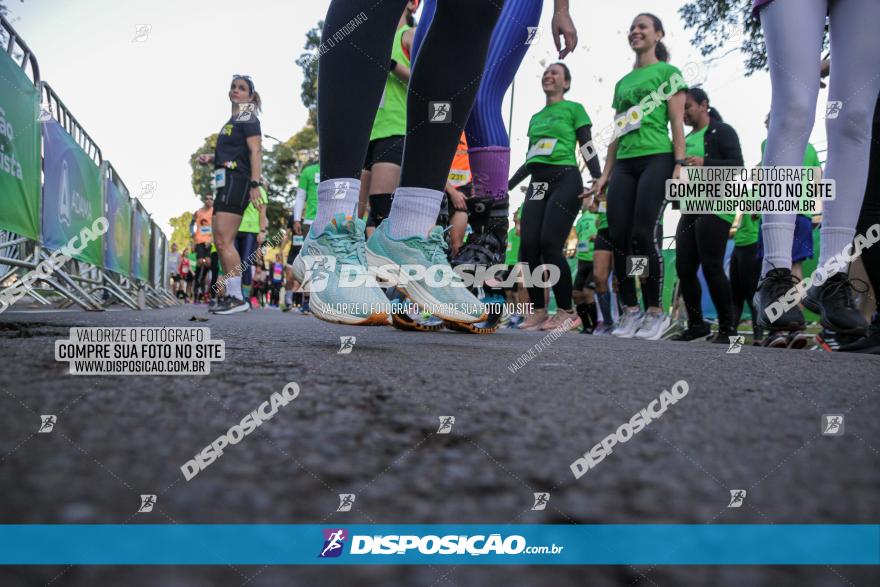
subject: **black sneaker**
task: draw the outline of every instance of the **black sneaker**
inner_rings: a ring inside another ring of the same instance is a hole
[[[687,342],[704,339],[708,337],[711,333],[711,328],[709,324],[705,322],[698,324],[699,325],[690,326],[680,333],[676,334],[669,338],[669,340]]]
[[[781,302],[787,292],[800,281],[793,276],[790,270],[785,268],[779,268],[770,270],[765,277],[760,280],[753,300],[756,311],[758,315],[756,319],[757,326],[769,330],[800,330],[804,328],[805,322],[803,314],[797,305],[788,309],[777,309],[781,313],[772,320],[768,316],[766,312],[774,303]]]
[[[797,350],[804,349],[808,344],[811,338],[803,331],[793,331],[788,334],[786,342],[786,348]]]
[[[841,347],[857,340],[857,337],[853,335],[842,334],[826,328],[823,328],[815,337],[815,346],[810,350],[822,350],[828,352],[835,352],[839,351]]]
[[[788,345],[788,338],[785,332],[779,331],[771,331],[763,341],[762,340],[761,346],[769,348],[778,348],[785,349]]]
[[[214,310],[214,314],[221,315],[225,315],[250,311],[250,304],[244,300],[229,296],[224,296],[217,304],[216,308]]]
[[[852,282],[845,273],[836,273],[827,279],[822,285],[810,287],[804,300],[804,306],[816,313],[821,314],[823,326],[838,333],[864,335],[868,325],[855,303]]]
[[[880,354],[880,311],[874,317],[864,336],[848,344],[844,344],[839,347],[839,352],[849,352],[869,354]]]
[[[710,338],[709,337],[709,342],[717,344],[730,344],[730,338],[733,337],[738,336],[737,330],[732,328],[719,328],[716,334]]]

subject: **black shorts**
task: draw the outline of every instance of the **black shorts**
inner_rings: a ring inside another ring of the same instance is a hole
[[[303,245],[293,245],[293,239],[298,235],[291,235],[291,246],[288,253],[287,260],[287,265],[292,265],[294,260],[299,253]],[[301,223],[302,231],[302,235],[303,241],[309,233],[311,224]]]
[[[179,282],[181,281],[181,277],[179,274],[175,273],[174,273],[170,275],[171,280],[175,283]]]
[[[573,283],[573,288],[576,292],[582,290],[589,285],[592,280],[593,266],[593,261],[577,260],[577,267],[575,277]]]
[[[197,259],[201,259],[210,257],[211,253],[211,247],[210,243],[199,243],[195,245],[195,251]]]
[[[401,135],[394,135],[392,136],[373,140],[369,142],[368,148],[363,168],[364,170],[371,170],[374,163],[391,163],[400,166],[402,162],[404,146],[405,136]]]
[[[194,274],[191,272],[189,272],[184,275],[185,282],[189,283],[194,281]]]
[[[242,216],[250,201],[249,191],[250,187],[250,178],[241,173],[237,173],[227,169],[226,172],[225,186],[216,189],[214,208],[215,212],[222,212],[234,214]]]
[[[613,251],[609,235],[609,231],[608,226],[597,231],[594,243],[594,251]]]

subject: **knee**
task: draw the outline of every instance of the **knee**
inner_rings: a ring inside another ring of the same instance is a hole
[[[854,144],[865,144],[869,141],[871,126],[871,122],[874,110],[873,101],[870,110],[865,104],[844,104],[837,118],[827,118],[826,123],[826,130],[829,142],[834,140],[834,138]]]
[[[632,240],[635,251],[642,253],[647,253],[653,251],[654,243],[654,233],[653,229],[649,230],[643,229],[638,229],[633,231]]]
[[[816,109],[815,102],[808,99],[809,92],[797,92],[785,102],[784,108],[773,108],[770,131],[779,132],[788,137],[809,135],[812,128]]]

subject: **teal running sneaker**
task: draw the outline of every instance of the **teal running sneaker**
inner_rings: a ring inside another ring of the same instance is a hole
[[[441,227],[435,225],[427,238],[416,236],[396,240],[389,235],[390,219],[385,219],[375,231],[366,245],[366,253],[369,266],[383,278],[388,278],[412,301],[422,309],[443,320],[465,324],[475,323],[486,319],[485,305],[469,291],[461,277],[453,271],[448,261],[446,251],[447,247]]]
[[[383,291],[377,285],[375,279],[367,270],[364,233],[366,224],[360,219],[347,218],[344,214],[337,214],[320,234],[312,230],[304,240],[302,248],[293,265],[294,278],[301,283],[304,291],[310,294],[309,309],[316,317],[328,322],[355,325],[387,325],[390,312],[390,303]]]

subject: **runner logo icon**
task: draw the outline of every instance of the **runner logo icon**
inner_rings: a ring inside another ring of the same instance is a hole
[[[727,507],[730,508],[737,508],[741,507],[748,491],[739,489],[740,490],[730,490],[730,501]]]
[[[351,510],[354,502],[356,498],[356,494],[339,494],[340,502],[338,507],[337,512],[346,512]]]
[[[839,436],[844,434],[844,416],[841,414],[826,414],[822,416],[822,435],[833,436]]]
[[[532,190],[532,194],[529,200],[543,200],[549,187],[549,182],[534,182],[531,184]]]
[[[343,529],[323,529],[324,541],[322,550],[319,555],[319,558],[332,558],[339,557],[342,553],[344,549],[344,543],[348,536],[347,532]]]
[[[152,494],[140,494],[141,500],[141,504],[137,512],[147,513],[151,512],[156,502],[156,495]]]
[[[437,430],[436,434],[449,434],[455,421],[455,417],[451,416],[439,416],[440,424]]]
[[[648,257],[644,256],[627,256],[626,260],[627,268],[627,275],[630,277],[648,277]]]
[[[451,122],[451,102],[435,102],[431,101],[429,105],[430,110],[429,114],[431,123],[447,123]]]
[[[549,493],[543,492],[534,492],[534,503],[531,509],[534,511],[541,511],[546,509],[547,504],[549,501]]]
[[[740,335],[735,336],[729,336],[729,341],[730,345],[727,351],[726,350],[727,354],[739,354],[743,346],[744,342],[744,336]]]
[[[352,351],[356,340],[356,336],[340,336],[340,348],[337,352],[337,354],[350,354]]]
[[[843,101],[828,101],[826,108],[826,119],[834,119],[838,118],[843,105]]]
[[[39,429],[38,428],[38,433],[51,433],[57,420],[55,415],[41,415],[41,425]]]
[[[540,36],[539,27],[533,27],[529,26],[531,27],[527,27],[527,38],[525,42],[526,45],[530,45],[535,43],[539,40]]]

